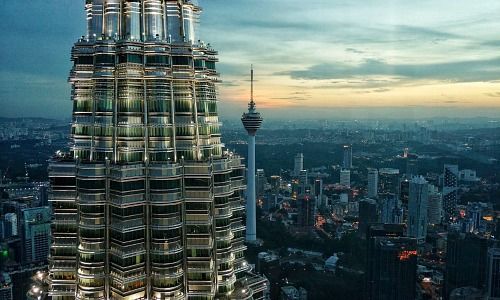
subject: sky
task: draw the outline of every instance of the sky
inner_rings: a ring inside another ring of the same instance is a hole
[[[249,70],[252,63],[256,72],[255,97],[258,108],[266,118],[398,118],[446,117],[500,116],[500,20],[498,16],[500,0],[426,0],[412,1],[390,0],[233,0],[197,0],[204,10],[201,19],[199,39],[209,43],[220,52],[218,69],[221,74],[222,83],[219,88],[221,102],[219,106],[222,117],[238,118],[246,107],[249,97]],[[70,46],[85,33],[84,0],[31,0],[27,1],[0,1],[0,33],[0,117],[33,116],[59,118],[69,118],[71,113],[70,88],[67,79],[70,67]]]

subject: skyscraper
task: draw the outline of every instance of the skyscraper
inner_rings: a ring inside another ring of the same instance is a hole
[[[378,169],[370,168],[369,167],[367,176],[368,178],[368,182],[367,189],[368,197],[373,198],[377,198],[378,194],[378,183],[379,177],[378,179],[379,172],[378,174]]]
[[[15,213],[8,213],[4,215],[5,221],[4,226],[5,224],[4,233],[5,237],[17,236],[18,234],[18,227],[19,229],[17,214]]]
[[[352,168],[352,146],[350,145],[344,145],[343,148],[343,162],[342,167],[346,169],[348,169]]]
[[[447,217],[449,217],[453,214],[457,204],[458,179],[459,173],[458,165],[444,165],[443,180],[443,187],[442,191],[443,195],[443,210]]]
[[[246,209],[247,209],[246,216],[246,240],[252,242],[256,241],[256,187],[255,180],[256,176],[255,165],[255,136],[263,121],[260,114],[256,110],[255,103],[253,97],[253,80],[254,72],[252,66],[251,73],[251,94],[250,101],[248,105],[248,113],[244,113],[241,119],[244,126],[248,134],[248,159],[247,180],[248,186],[247,190]]]
[[[387,168],[380,168],[378,174],[378,182],[379,184],[378,189],[378,193],[381,194],[390,193],[399,196],[400,192],[400,176],[399,169]]]
[[[322,200],[323,202],[323,181],[321,178],[317,178],[314,182],[314,193],[316,200],[316,207],[322,206],[323,205]]]
[[[381,214],[380,219],[381,223],[388,224],[400,224],[403,220],[403,210],[399,203],[399,198],[394,194],[385,194],[381,196],[380,200],[381,206],[381,210],[380,208]]]
[[[294,161],[294,168],[293,175],[295,176],[299,176],[301,170],[302,171],[304,168],[304,163],[303,165],[304,160],[304,156],[303,153],[299,153],[295,156]]]
[[[350,188],[351,183],[350,178],[350,170],[348,169],[341,169],[340,174],[340,185],[342,185],[348,188]]]
[[[86,0],[87,34],[76,42],[72,51],[73,67],[70,74],[73,105],[72,143],[71,154],[58,153],[51,162],[49,196],[54,212],[50,265],[51,295],[53,299],[212,299],[238,295],[250,299],[261,299],[265,288],[263,280],[246,274],[249,268],[244,259],[245,219],[243,192],[244,167],[241,157],[223,149],[217,112],[216,72],[217,52],[208,45],[198,40],[196,26],[201,9],[189,0]],[[252,100],[249,115],[254,116],[254,105]]]
[[[415,238],[420,241],[424,241],[426,237],[427,233],[427,221],[428,191],[428,184],[426,180],[421,176],[415,177],[410,181],[409,191],[408,214],[408,236]]]
[[[371,251],[367,254],[371,257],[368,261],[368,275],[367,280],[368,286],[367,295],[367,299],[374,300],[415,300],[417,275],[417,259],[416,240],[412,238],[398,237],[391,236],[383,237],[376,236],[367,241],[372,244]]]
[[[366,236],[367,230],[370,225],[378,222],[378,215],[377,204],[375,200],[371,199],[364,199],[359,202],[359,221],[358,234],[364,238]]]
[[[492,300],[500,300],[500,248],[492,248],[488,251],[487,274],[487,298],[485,299]]]
[[[428,206],[428,224],[434,225],[439,224],[441,223],[442,215],[442,194],[438,192],[438,188],[432,185],[429,185]]]
[[[450,231],[447,237],[446,264],[444,276],[444,284],[443,295],[444,299],[449,299],[450,293],[456,288],[469,286],[481,289],[485,287],[487,279],[487,263],[488,249],[494,245],[494,240],[485,238],[471,234],[467,234]]]
[[[256,174],[256,195],[259,196],[263,195],[265,190],[265,187],[267,183],[267,179],[266,178],[264,169],[257,169]]]
[[[309,227],[314,226],[315,222],[315,202],[316,200],[314,196],[309,194],[303,194],[298,196],[297,202],[298,214],[297,218],[297,222],[298,226]]]
[[[21,224],[22,228],[22,237],[23,243],[24,261],[28,263],[37,262],[42,262],[46,261],[49,254],[49,250],[51,242],[50,238],[51,236],[51,216],[49,207],[38,207],[34,208],[27,208],[22,210],[22,220]]]

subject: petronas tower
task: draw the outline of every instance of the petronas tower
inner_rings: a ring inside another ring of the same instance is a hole
[[[50,195],[54,214],[50,260],[51,295],[53,299],[201,299],[266,299],[267,280],[252,274],[244,258],[245,242],[244,164],[241,157],[226,150],[221,142],[220,125],[217,112],[217,52],[196,36],[200,7],[188,0],[87,0],[85,7],[87,14],[87,33],[75,43],[71,55],[74,64],[70,74],[73,108],[70,153],[59,153],[52,159],[49,170],[51,184]]]

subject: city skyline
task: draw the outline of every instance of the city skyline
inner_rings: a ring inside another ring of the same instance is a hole
[[[371,1],[362,4],[339,1],[313,0],[306,7],[301,1],[261,1],[226,3],[219,0],[199,1],[206,12],[201,18],[205,25],[200,34],[215,47],[221,50],[219,70],[223,75],[220,89],[221,115],[227,118],[237,118],[248,102],[248,79],[246,74],[250,64],[254,63],[258,75],[256,99],[261,109],[270,119],[278,117],[276,112],[298,113],[300,108],[300,117],[331,117],[356,118],[398,116],[411,118],[449,116],[497,116],[500,111],[498,88],[498,58],[496,50],[500,43],[491,29],[499,26],[494,11],[500,4],[493,1],[471,4],[466,1],[425,1],[417,3],[406,3]],[[76,37],[85,33],[84,25],[74,21],[85,16],[81,5],[67,5],[61,0],[47,2],[38,0],[30,2],[5,2],[0,5],[5,35],[2,51],[3,62],[0,71],[3,111],[0,116],[32,116],[62,118],[71,112],[71,103],[67,100],[71,89],[67,81],[69,64],[61,62],[60,57],[66,55]],[[37,48],[36,54],[31,52],[33,46]]]

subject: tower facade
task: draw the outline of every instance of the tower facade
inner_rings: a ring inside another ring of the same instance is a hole
[[[414,177],[410,182],[409,192],[408,213],[408,236],[415,238],[420,241],[425,240],[427,233],[427,228],[428,200],[429,190],[427,181],[421,176],[419,177]]]
[[[340,172],[340,185],[342,185],[348,188],[350,188],[351,184],[350,175],[350,170],[348,169],[341,169]]]
[[[243,114],[241,120],[248,134],[248,157],[247,180],[248,187],[247,192],[246,207],[247,211],[246,216],[246,224],[247,228],[246,235],[246,240],[251,242],[256,241],[256,188],[255,179],[256,175],[255,162],[255,138],[257,130],[259,129],[263,121],[261,115],[257,112],[253,96],[253,79],[254,73],[252,67],[251,74],[251,98],[248,107],[248,112]]]
[[[301,170],[302,171],[304,168],[304,157],[303,153],[298,153],[294,158],[294,176],[299,176]]]
[[[247,299],[263,298],[264,281],[246,274],[249,268],[244,259],[244,166],[240,157],[223,149],[217,110],[216,84],[219,78],[216,70],[217,52],[208,45],[198,40],[196,28],[201,8],[187,0],[86,0],[87,34],[76,42],[72,50],[73,67],[70,74],[73,101],[72,144],[70,153],[56,153],[49,167],[50,184],[49,197],[53,207],[52,240],[50,259],[51,294],[53,299],[208,299],[237,297]]]
[[[442,194],[438,192],[438,188],[432,185],[429,185],[428,206],[428,224],[436,225],[441,223],[442,215]]]
[[[346,169],[348,169],[352,168],[352,146],[350,145],[344,145],[343,148],[343,162],[342,167]]]
[[[378,169],[370,168],[368,170],[368,176],[367,174],[368,180],[367,191],[368,197],[373,198],[377,198],[378,196],[378,190],[379,174]]]
[[[368,267],[369,272],[367,280],[368,284],[367,296],[366,299],[377,300],[410,300],[415,299],[417,275],[417,249],[416,240],[412,238],[398,237],[380,237],[376,236],[368,241],[371,245],[369,254]]]
[[[459,170],[458,165],[444,165],[443,178],[442,198],[443,208],[444,212],[448,218],[453,214],[457,204],[458,199],[458,188]]]
[[[500,248],[492,248],[488,250],[487,273],[487,300],[496,300],[500,299]]]

